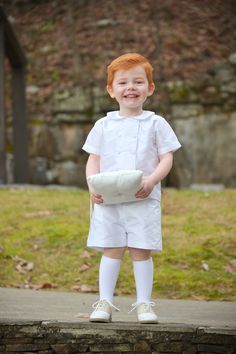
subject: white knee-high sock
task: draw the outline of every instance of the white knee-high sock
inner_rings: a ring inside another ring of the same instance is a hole
[[[113,296],[118,276],[120,268],[121,260],[119,259],[115,259],[104,256],[102,256],[100,264],[99,275],[99,286],[100,300],[104,300],[105,299],[111,301],[109,302],[113,302]]]
[[[147,259],[149,260],[139,261],[133,261],[134,274],[136,287],[137,301],[137,303],[143,302],[147,302],[151,301],[152,290],[153,284],[153,262],[152,258]]]

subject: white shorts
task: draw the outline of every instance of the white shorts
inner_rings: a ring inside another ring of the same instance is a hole
[[[109,205],[95,204],[93,213],[91,218],[90,229],[88,237],[87,246],[95,249],[101,251],[105,248],[128,247],[151,250],[154,252],[160,252],[162,248],[161,221],[161,209],[159,201],[152,199],[148,199],[137,202],[133,202],[114,205]]]

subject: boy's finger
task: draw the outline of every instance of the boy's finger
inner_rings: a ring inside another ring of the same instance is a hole
[[[98,204],[103,203],[103,201],[102,196],[98,195],[93,195],[92,198],[94,202]]]

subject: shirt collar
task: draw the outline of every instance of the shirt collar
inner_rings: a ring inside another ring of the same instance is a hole
[[[107,118],[110,119],[117,120],[130,118],[131,119],[142,120],[146,119],[155,114],[154,112],[150,111],[143,111],[142,114],[138,115],[139,116],[134,116],[130,117],[122,116],[118,113],[120,112],[118,111],[107,112]]]

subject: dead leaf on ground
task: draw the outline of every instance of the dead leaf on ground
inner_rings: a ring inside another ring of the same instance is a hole
[[[88,293],[93,293],[97,292],[97,289],[88,285],[84,284],[82,285],[76,285],[71,288],[71,289],[79,292]]]
[[[57,285],[55,284],[49,283],[49,282],[41,284],[40,285],[31,283],[30,280],[25,280],[22,284],[18,285],[15,286],[18,288],[26,289],[39,290],[44,289],[57,288]]]
[[[191,298],[194,300],[201,301],[205,301],[208,299],[206,297],[199,295],[191,295]]]
[[[94,256],[94,253],[91,253],[86,250],[80,255],[81,260],[82,259],[89,259]]]
[[[233,274],[236,273],[236,259],[232,259],[234,260],[229,261],[228,265],[224,267],[225,272]]]
[[[79,291],[80,289],[80,285],[76,285],[72,287],[71,286],[71,290]]]
[[[48,289],[57,288],[57,285],[49,282],[45,282],[45,283],[39,285],[35,285],[34,288],[34,290]]]
[[[82,286],[81,284],[80,291],[85,293],[96,292],[97,290],[95,288],[85,284],[83,284]]]
[[[74,316],[74,317],[79,318],[89,318],[89,313],[79,313]]]
[[[84,272],[91,268],[91,264],[83,264],[79,269],[80,272]]]
[[[24,260],[21,261],[17,264],[15,268],[19,273],[24,274],[28,272],[33,270],[34,268],[34,263],[32,262],[28,262]]]

